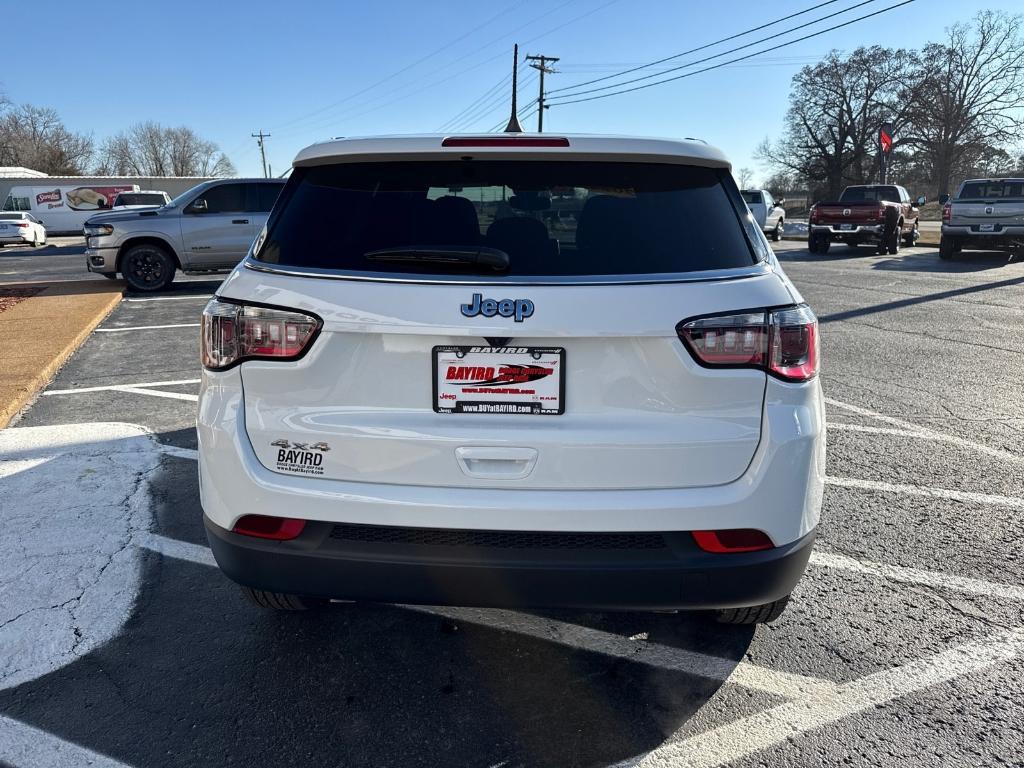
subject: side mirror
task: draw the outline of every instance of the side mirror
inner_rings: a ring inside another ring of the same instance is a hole
[[[191,202],[190,209],[195,212],[203,212],[208,210],[208,206],[206,200],[203,198],[199,198]]]
[[[950,200],[950,194],[944,193],[939,196],[938,202],[943,205]]]
[[[917,198],[915,202],[917,206],[922,206],[927,202],[927,198],[923,195],[922,195]]]
[[[775,203],[779,207],[780,207],[784,208],[786,203],[786,200],[787,199],[783,198]]]

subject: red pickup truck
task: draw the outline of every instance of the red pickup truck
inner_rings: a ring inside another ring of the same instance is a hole
[[[837,202],[820,202],[811,207],[809,222],[810,227],[808,248],[811,253],[826,254],[832,242],[843,242],[852,248],[866,243],[875,246],[878,254],[897,254],[901,244],[912,247],[918,238],[919,208],[926,200],[922,197],[912,200],[904,187],[896,185],[859,185],[846,187]]]

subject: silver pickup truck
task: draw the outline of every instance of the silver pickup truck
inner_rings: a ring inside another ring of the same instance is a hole
[[[940,257],[948,261],[964,249],[1008,252],[1019,256],[1024,254],[1024,178],[1004,178],[1000,179],[975,179],[964,181],[954,198],[945,203],[943,210],[940,249]]]
[[[245,255],[264,225],[285,181],[278,179],[225,179],[205,182],[188,190],[163,207],[97,215],[85,222],[87,269],[114,279],[119,272],[131,288],[141,291],[158,291],[170,285],[178,268],[184,271],[211,271],[233,268]]]

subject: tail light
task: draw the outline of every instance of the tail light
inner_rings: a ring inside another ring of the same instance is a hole
[[[301,534],[307,521],[301,519],[283,518],[260,515],[244,515],[235,524],[233,532],[252,537],[282,541],[295,539]]]
[[[19,228],[27,228],[30,226],[28,222],[19,222],[14,225]]]
[[[322,325],[319,318],[296,311],[247,305],[214,298],[205,307],[202,318],[202,363],[207,369],[222,370],[246,360],[260,359],[271,360],[292,360],[300,358],[306,352]]]
[[[879,206],[876,211],[876,218],[880,221],[884,220],[886,215],[886,208],[883,206]]]
[[[820,223],[820,219],[819,212],[816,205],[812,205],[812,206],[809,212],[809,224],[816,224]]]
[[[692,536],[699,547],[706,552],[717,553],[736,553],[760,551],[775,548],[772,540],[762,531],[754,529],[725,529],[727,530],[693,531]]]
[[[947,203],[943,205],[942,214],[942,221],[948,224],[951,220],[951,204]]]
[[[805,304],[794,307],[698,318],[684,321],[677,326],[677,333],[698,363],[706,367],[761,369],[783,380],[800,382],[810,380],[819,372],[818,327],[815,315]]]

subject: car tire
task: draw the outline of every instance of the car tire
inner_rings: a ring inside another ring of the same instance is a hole
[[[33,238],[33,239],[31,243],[31,247],[33,248],[37,248],[39,244],[38,241],[38,235],[34,233]]]
[[[726,609],[716,612],[715,618],[718,623],[738,625],[750,625],[774,622],[783,614],[790,600],[790,595],[784,597],[767,604],[749,607]]]
[[[903,243],[905,247],[914,247],[919,237],[919,221],[915,221],[912,231],[903,236]]]
[[[941,238],[940,240],[939,255],[942,260],[952,260],[960,250],[960,245],[950,238]]]
[[[827,238],[813,235],[809,238],[808,245],[808,249],[810,253],[823,255],[828,253],[831,243]]]
[[[134,290],[148,292],[163,290],[170,285],[174,278],[176,266],[173,258],[161,246],[146,243],[130,247],[122,257],[119,269],[126,283]]]
[[[243,595],[252,603],[261,608],[280,611],[304,611],[323,606],[327,601],[310,598],[292,594],[268,591],[239,585]]]
[[[901,228],[899,224],[897,224],[888,235],[886,246],[886,250],[889,255],[896,255],[899,253],[901,242]]]
[[[776,226],[772,232],[772,240],[776,242],[781,241],[783,237],[784,227],[784,221],[780,218],[777,223]]]

